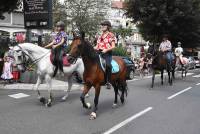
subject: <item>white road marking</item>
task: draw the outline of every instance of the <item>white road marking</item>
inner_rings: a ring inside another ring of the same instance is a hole
[[[200,86],[200,83],[195,84],[198,86],[199,84]]]
[[[19,94],[7,95],[10,97],[17,99],[28,97],[31,96],[23,93],[17,93]]]
[[[169,100],[170,100],[179,95],[193,88],[191,87],[189,87],[185,89],[167,98]]]
[[[120,123],[114,126],[102,134],[110,134],[114,132],[120,128],[124,126],[132,121],[137,118],[145,114],[153,109],[153,107],[149,107],[144,110],[134,115]]]
[[[200,78],[200,74],[196,75],[192,76],[195,78]]]

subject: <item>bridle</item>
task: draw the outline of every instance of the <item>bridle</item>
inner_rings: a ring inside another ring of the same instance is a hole
[[[28,59],[32,59],[32,57],[30,57],[26,52],[25,53],[19,45],[18,48],[19,46],[19,50],[14,50],[18,53],[21,52],[22,53],[21,58],[22,56],[22,62],[20,63],[16,63],[16,65],[22,65],[26,68],[24,69],[32,68],[33,66],[34,65],[40,61],[42,59],[49,53],[51,52],[48,52],[39,58],[38,58],[34,60],[33,60],[29,65],[27,61],[28,61],[26,57],[26,56],[30,58]]]

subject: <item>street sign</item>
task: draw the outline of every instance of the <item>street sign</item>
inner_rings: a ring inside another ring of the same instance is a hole
[[[51,29],[52,27],[52,0],[23,0],[24,8],[24,24],[25,28],[30,29]]]

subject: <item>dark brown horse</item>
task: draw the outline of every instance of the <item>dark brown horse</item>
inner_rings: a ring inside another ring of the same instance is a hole
[[[148,58],[153,58],[152,65],[152,82],[151,87],[152,89],[154,87],[154,83],[156,71],[157,70],[161,72],[161,83],[163,86],[163,78],[164,70],[166,70],[168,74],[168,82],[171,86],[173,83],[173,79],[175,76],[174,77],[175,69],[175,61],[170,65],[169,65],[167,60],[166,57],[165,53],[158,51],[158,49],[155,45],[151,45],[148,50],[148,55],[147,53]]]
[[[82,93],[80,98],[84,108],[88,109],[92,108],[91,107],[90,103],[86,103],[85,100],[85,96],[93,86],[95,89],[94,107],[91,114],[90,115],[90,119],[95,119],[96,117],[96,113],[98,108],[98,104],[100,92],[101,90],[101,86],[105,84],[105,75],[99,64],[99,56],[93,48],[93,47],[90,43],[86,41],[81,37],[76,37],[73,41],[71,45],[71,49],[69,53],[69,60],[72,64],[76,59],[77,57],[81,56],[83,60],[85,69],[83,76],[84,82],[84,88],[83,93]],[[122,91],[121,92],[120,100],[123,105],[125,99],[125,95],[127,95],[126,70],[127,72],[126,66],[122,58],[118,57],[113,57],[114,60],[119,64],[120,68],[119,72],[112,75],[111,79],[111,83],[114,88],[115,93],[115,97],[113,107],[117,106],[118,102],[118,95],[119,95],[118,91]]]

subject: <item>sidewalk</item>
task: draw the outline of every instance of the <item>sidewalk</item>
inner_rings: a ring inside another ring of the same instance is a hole
[[[2,82],[0,82],[0,89],[12,89],[12,90],[14,89],[18,90],[16,89],[23,90],[34,90],[34,88],[35,84],[16,83],[10,84],[5,84]],[[52,90],[67,90],[68,87],[68,83],[63,81],[57,80],[52,80]],[[82,85],[77,83],[74,83],[72,86],[72,90],[80,90],[82,87]],[[40,84],[39,89],[40,90],[48,90],[48,88],[46,84],[44,83],[45,84]]]

